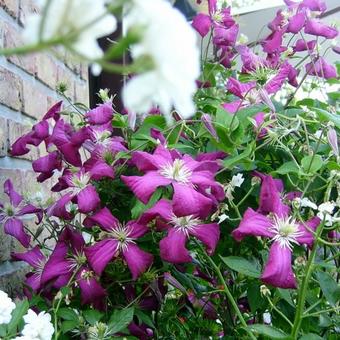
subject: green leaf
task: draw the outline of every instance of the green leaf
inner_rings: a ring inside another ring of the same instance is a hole
[[[297,173],[299,172],[299,168],[298,167],[293,161],[290,161],[285,163],[274,172],[282,175],[290,173]]]
[[[244,151],[240,154],[233,156],[228,156],[223,162],[224,168],[228,168],[230,169],[236,164],[242,160],[250,156],[253,150],[253,144],[249,144]]]
[[[142,201],[136,200],[136,203],[133,207],[131,211],[132,217],[132,219],[136,219],[145,211],[153,206],[160,198],[163,192],[161,188],[158,188],[153,194],[149,201],[146,205],[141,202]]]
[[[303,170],[307,173],[316,173],[323,165],[323,160],[321,156],[316,154],[314,156],[312,155],[304,157],[301,161],[301,163]]]
[[[70,321],[78,321],[79,319],[77,314],[73,309],[69,308],[60,308],[58,311],[58,317],[60,317],[62,319]]]
[[[289,336],[282,331],[271,326],[267,325],[258,324],[254,324],[247,327],[254,331],[269,338],[270,339],[287,339]]]
[[[313,107],[315,108],[311,108],[311,110],[312,110],[317,114],[321,121],[326,121],[324,122],[332,121],[335,125],[336,127],[340,129],[340,115],[332,113],[322,109]]]
[[[23,317],[27,312],[27,311],[29,308],[29,303],[27,300],[23,300],[16,303],[16,307],[14,311],[12,313],[12,317],[11,322],[7,325],[8,333],[11,334],[16,333],[19,323],[21,322]]]
[[[251,282],[253,283],[249,283],[247,291],[247,296],[252,313],[254,313],[265,305],[266,301],[263,297],[260,292],[260,285],[256,282]]]
[[[295,305],[291,297],[291,290],[287,289],[283,289],[279,288],[277,290],[279,296],[293,307],[295,308]]]
[[[315,274],[318,281],[321,289],[328,302],[333,306],[337,305],[336,304],[340,299],[340,287],[329,273],[323,272],[320,271]]]
[[[61,327],[61,331],[64,333],[66,333],[77,328],[78,324],[78,322],[74,321],[64,321],[63,323],[62,321]]]
[[[7,330],[6,325],[2,324],[1,324],[0,327],[0,337],[4,337],[6,334],[6,328]]]
[[[121,310],[115,310],[112,315],[109,322],[109,327],[112,333],[113,334],[114,334],[121,331],[128,326],[131,321],[132,321],[134,314],[134,309],[135,308],[131,307],[130,308],[126,308]]]
[[[90,325],[94,325],[97,322],[103,317],[103,313],[100,312],[96,310],[87,310],[83,312],[84,317],[86,320]]]
[[[149,327],[154,328],[154,324],[150,316],[144,313],[143,311],[139,310],[135,310],[135,313],[134,313],[142,323],[144,323],[149,326]]]
[[[323,338],[316,334],[312,333],[307,333],[309,334],[306,334],[299,338],[299,340],[317,340],[321,339],[322,340]]]
[[[261,274],[261,272],[257,265],[241,257],[234,256],[224,257],[220,256],[223,262],[229,267],[233,270],[250,277],[259,278]]]

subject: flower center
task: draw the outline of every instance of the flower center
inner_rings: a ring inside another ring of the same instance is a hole
[[[81,273],[81,278],[85,280],[89,280],[93,278],[94,276],[95,278],[95,275],[93,271],[87,270],[83,270]]]
[[[294,243],[299,245],[297,238],[303,235],[303,232],[299,231],[299,227],[297,221],[292,217],[280,218],[274,214],[273,219],[273,223],[269,230],[274,233],[272,241],[278,241],[281,247],[288,247],[291,251]]]
[[[132,231],[129,227],[130,226],[119,225],[118,226],[113,229],[112,229],[110,233],[112,237],[118,241],[118,249],[119,251],[123,251],[127,249],[129,244],[131,243],[135,243],[134,238],[130,237],[130,235]]]
[[[84,189],[88,184],[90,180],[90,178],[89,174],[85,173],[87,174],[77,174],[73,176],[72,181],[73,185],[77,188],[80,189]]]
[[[183,232],[184,233],[188,236],[189,231],[194,229],[197,225],[201,223],[201,221],[197,218],[196,218],[192,215],[185,216],[181,217],[176,217],[178,216],[173,215],[171,219],[170,223],[173,224],[177,231]]]
[[[187,168],[184,161],[180,159],[175,159],[172,164],[168,163],[161,168],[160,173],[164,177],[184,184],[188,183],[190,178],[192,174],[191,170]]]

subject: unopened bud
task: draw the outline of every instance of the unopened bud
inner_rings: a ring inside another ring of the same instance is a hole
[[[260,291],[261,295],[266,296],[270,296],[271,294],[271,293],[267,286],[265,285],[261,285],[260,287]]]

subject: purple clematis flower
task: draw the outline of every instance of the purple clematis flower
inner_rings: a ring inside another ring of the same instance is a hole
[[[189,262],[193,261],[186,247],[186,243],[190,237],[194,237],[202,242],[205,246],[209,255],[213,254],[219,239],[220,233],[219,227],[217,223],[205,224],[195,215],[177,216],[174,212],[171,203],[166,200],[162,199],[149,209],[139,218],[142,223],[147,223],[155,219],[161,229],[167,229],[167,236],[160,241],[160,255],[163,260],[176,264]]]
[[[88,213],[96,209],[100,203],[100,199],[96,191],[95,187],[91,184],[91,180],[95,179],[97,180],[104,177],[113,177],[113,172],[112,168],[102,163],[96,163],[92,168],[90,172],[86,172],[83,168],[78,171],[74,173],[69,170],[65,170],[63,174],[59,179],[57,184],[52,188],[52,191],[60,191],[68,188],[67,194],[63,196],[63,201],[66,205],[70,200],[78,205],[79,212],[84,213]]]
[[[240,55],[243,64],[242,71],[243,73],[247,73],[253,71],[262,66],[266,66],[267,62],[261,57],[255,54],[248,46],[244,45],[240,45],[236,46],[236,49]]]
[[[198,15],[194,17],[192,24],[193,28],[200,34],[202,38],[206,36],[209,32],[211,28],[212,24],[212,21],[209,15],[203,14],[204,13],[199,13]]]
[[[4,181],[4,192],[8,195],[10,203],[0,203],[0,224],[3,224],[5,233],[10,235],[17,239],[23,246],[27,248],[30,243],[30,236],[25,233],[24,229],[24,225],[22,219],[24,215],[35,214],[41,220],[41,209],[35,207],[34,205],[28,204],[24,201],[23,197],[14,190],[12,182],[9,180]]]
[[[239,226],[232,233],[233,237],[240,242],[245,236],[258,236],[271,239],[272,244],[269,253],[268,261],[261,276],[261,280],[265,283],[276,287],[285,288],[297,288],[296,280],[292,268],[291,261],[294,244],[300,245],[305,244],[311,247],[314,241],[314,237],[312,233],[308,231],[305,225],[314,230],[320,225],[320,220],[317,216],[304,223],[297,222],[290,214],[290,207],[284,204],[280,196],[280,192],[283,188],[282,182],[274,179],[270,176],[261,175],[262,181],[260,196],[260,203],[257,212],[250,208],[247,209]]]
[[[306,69],[306,73],[307,72],[311,75],[317,76],[323,78],[328,79],[337,77],[337,73],[336,68],[332,65],[327,63],[324,58],[320,57],[320,58],[316,60],[312,63],[312,62],[305,65]]]
[[[197,214],[203,217],[208,216],[213,206],[219,201],[224,199],[225,195],[222,186],[213,178],[220,167],[217,161],[202,161],[198,162],[188,155],[183,156],[175,150],[170,150],[161,145],[159,145],[152,155],[146,152],[138,151],[133,153],[132,160],[139,170],[145,172],[145,176],[121,176],[123,181],[145,205],[158,187],[171,185],[174,191],[173,196],[173,208],[176,215],[180,216],[193,215]]]
[[[96,225],[100,226],[104,232],[105,238],[91,246],[87,247],[85,251],[88,260],[95,272],[99,275],[103,272],[108,263],[114,258],[121,256],[126,262],[132,274],[133,279],[136,280],[138,276],[148,269],[152,263],[153,259],[152,255],[140,249],[136,244],[136,240],[146,234],[150,230],[147,226],[136,221],[131,221],[123,225],[113,216],[107,208],[103,208],[103,209],[91,216],[86,218],[84,222],[85,226],[90,227]]]
[[[19,261],[24,261],[30,265],[34,270],[26,275],[26,279],[25,281],[26,285],[30,287],[36,293],[40,291],[42,287],[41,280],[41,276],[47,259],[44,254],[40,251],[39,246],[35,246],[35,247],[28,251],[24,253],[13,253],[12,256],[13,259]]]
[[[57,151],[53,151],[47,155],[40,158],[32,162],[32,167],[35,172],[40,174],[37,179],[38,182],[42,182],[49,178],[53,176],[55,171],[61,171],[62,167],[62,159],[61,154]]]
[[[308,50],[309,52],[314,51],[317,42],[316,40],[306,41],[302,39],[298,39],[294,47],[294,52],[299,52]]]
[[[112,120],[113,116],[112,102],[107,102],[97,106],[97,107],[89,111],[85,114],[85,117],[90,125],[101,125],[109,123]]]
[[[97,277],[90,266],[87,263],[87,259],[84,252],[85,250],[85,242],[81,234],[67,227],[63,231],[54,250],[45,265],[41,277],[41,284],[46,285],[51,282],[55,286],[62,287],[69,283],[70,279],[74,276],[79,287],[80,287],[82,304],[93,304],[94,307],[98,309],[103,309],[106,292],[100,285]]]

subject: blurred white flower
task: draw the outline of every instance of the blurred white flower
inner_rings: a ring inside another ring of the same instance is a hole
[[[326,202],[319,205],[317,215],[320,219],[325,221],[325,225],[327,226],[331,226],[335,223],[336,223],[340,222],[340,217],[337,216],[337,212],[333,217],[334,210],[336,206],[337,205],[333,202]]]
[[[322,213],[327,213],[331,215],[332,215],[335,208],[335,203],[331,202],[326,202],[321,204],[320,204],[318,208],[318,211]]]
[[[217,223],[220,224],[224,221],[229,218],[229,216],[225,214],[221,214],[223,215],[218,216],[219,219]]]
[[[126,30],[134,29],[142,31],[142,39],[131,47],[131,54],[133,59],[148,58],[152,60],[153,68],[132,78],[123,89],[123,100],[128,111],[140,114],[147,114],[153,107],[158,106],[167,119],[168,123],[172,121],[171,111],[174,107],[182,118],[188,118],[195,114],[195,106],[192,98],[196,89],[195,81],[198,77],[200,72],[199,61],[199,50],[197,46],[197,37],[193,29],[182,14],[165,0],[133,0],[131,5],[128,9],[124,21]]]
[[[30,339],[39,340],[48,340],[52,339],[52,336],[54,332],[54,328],[51,322],[51,318],[50,314],[43,312],[36,314],[33,310],[29,309],[26,315],[23,317],[26,324],[25,325],[22,331],[22,335]]]
[[[0,325],[3,324],[8,324],[11,320],[11,314],[14,309],[15,309],[15,305],[13,301],[8,297],[7,293],[4,292],[0,290]]]
[[[300,197],[296,197],[294,200],[300,208],[301,207],[308,207],[313,209],[316,210],[318,209],[317,205],[310,200],[309,198],[305,197],[304,197],[301,199]]]
[[[238,174],[233,176],[231,181],[230,184],[234,187],[240,187],[244,181],[244,178],[242,173],[240,173]]]
[[[78,53],[90,59],[96,59],[102,57],[103,53],[97,42],[97,38],[107,35],[116,30],[117,23],[115,17],[108,13],[105,4],[107,0],[57,0],[40,0],[39,4],[43,8],[48,5],[45,18],[40,14],[35,13],[30,15],[27,19],[26,27],[23,32],[23,37],[27,43],[35,44],[40,42],[67,36],[71,34],[75,34],[73,40],[68,40],[66,43],[74,49]],[[77,35],[78,29],[82,31]]]

